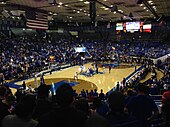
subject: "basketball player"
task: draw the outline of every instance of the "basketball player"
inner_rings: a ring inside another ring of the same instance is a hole
[[[106,68],[105,70],[105,66],[103,66],[103,74],[105,74]]]
[[[109,65],[109,74],[111,71],[111,65]]]
[[[74,80],[78,80],[78,73],[77,71],[74,75]]]

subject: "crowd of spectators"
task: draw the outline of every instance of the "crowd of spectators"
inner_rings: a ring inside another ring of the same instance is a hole
[[[136,56],[140,57],[141,56],[145,56],[147,58],[157,58],[170,53],[170,48],[168,44],[167,44],[162,43],[161,45],[161,42],[146,41],[142,42],[138,41],[136,42],[132,45],[131,45],[127,51],[127,54],[131,56]]]
[[[161,80],[157,80],[155,68],[149,60],[143,59],[141,57],[148,58],[154,57],[155,58],[169,53],[169,46],[165,44],[159,46],[161,42],[142,42],[130,44],[129,41],[115,42],[108,42],[105,46],[100,44],[105,42],[85,40],[69,39],[61,39],[56,42],[52,42],[48,40],[24,38],[2,40],[0,50],[2,51],[0,57],[0,80],[2,86],[0,86],[0,127],[7,127],[14,126],[21,127],[25,126],[30,127],[40,127],[53,126],[64,127],[68,126],[83,127],[136,127],[151,127],[153,119],[159,115],[158,108],[150,96],[150,95],[162,94],[163,110],[162,110],[166,127],[169,127],[169,101],[170,95],[169,97],[170,73],[170,67],[167,63],[163,66],[164,76]],[[123,83],[124,84],[123,88],[118,88],[113,92],[104,94],[102,89],[100,93],[96,90],[87,91],[83,89],[79,94],[68,84],[61,85],[57,90],[55,95],[49,95],[49,87],[42,83],[37,90],[36,94],[30,91],[25,92],[24,89],[19,89],[14,96],[9,87],[3,85],[4,80],[19,79],[28,77],[34,73],[40,71],[46,67],[48,67],[50,62],[50,56],[55,56],[55,63],[60,64],[64,63],[77,64],[81,63],[81,56],[75,52],[74,47],[79,47],[84,45],[87,49],[93,60],[114,59],[121,62],[130,63],[142,63],[145,67],[128,81],[124,80]],[[152,74],[152,78],[142,84],[138,83],[149,70]],[[140,57],[134,58],[130,56]],[[126,91],[121,89],[126,88]]]
[[[151,58],[156,58],[166,54],[170,53],[170,49],[169,45],[165,44],[161,44],[161,42],[135,42],[131,45],[129,40],[118,42],[113,42],[111,41],[107,42],[87,40],[73,39],[60,39],[57,41],[51,41],[47,39],[42,39],[23,37],[18,38],[14,39],[10,39],[8,38],[1,40],[1,44],[0,48],[1,52],[0,57],[0,73],[3,74],[6,80],[17,79],[17,80],[30,77],[33,73],[41,71],[44,69],[49,67],[52,62],[58,65],[69,63],[73,65],[80,64],[82,60],[81,58],[86,56],[78,53],[73,49],[76,47],[86,47],[88,52],[89,57],[93,60],[110,60],[108,59],[115,60],[121,62],[125,62],[132,63],[135,59],[136,63],[142,63],[146,62],[146,59]],[[134,59],[133,57],[138,57]]]
[[[13,95],[10,89],[6,86],[0,86],[0,125],[2,127],[8,127],[13,126],[22,127],[26,125],[29,127],[33,127],[60,126],[64,127],[68,126],[83,127],[118,127],[116,126],[125,127],[150,127],[151,125],[155,127],[165,127],[164,120],[169,127],[169,113],[166,111],[169,111],[169,107],[167,105],[167,100],[169,98],[169,92],[170,86],[168,86],[168,89],[164,89],[164,92],[162,98],[163,106],[161,116],[163,115],[166,119],[164,119],[162,125],[162,122],[154,126],[153,121],[156,118],[161,115],[158,108],[152,97],[150,96],[152,87],[145,83],[139,83],[136,87],[128,86],[126,91],[122,91],[121,89],[117,89],[108,94],[104,94],[102,89],[100,93],[95,89],[90,91],[82,89],[81,93],[77,93],[69,84],[64,84],[59,87],[56,91],[55,95],[49,93],[50,87],[42,83],[37,90],[37,93],[23,92],[24,88],[18,93]]]
[[[152,78],[146,82],[142,83],[136,82],[130,83],[124,78],[122,82],[119,84],[115,90],[106,94],[103,93],[103,90],[100,91],[96,89],[90,91],[82,89],[82,90],[79,94],[68,84],[61,85],[56,91],[56,95],[49,93],[50,87],[42,83],[36,90],[35,89],[36,93],[31,91],[24,91],[25,88],[25,83],[22,89],[18,89],[14,96],[8,86],[0,86],[0,120],[1,124],[0,126],[5,127],[16,126],[20,127],[26,125],[30,127],[62,126],[63,127],[67,126],[102,127],[118,127],[116,126],[125,127],[152,127],[169,127],[169,102],[170,96],[169,92],[170,88],[169,84],[170,82],[170,71],[167,72],[161,80],[157,80],[156,75],[155,66],[148,67],[147,71],[151,71]],[[154,101],[152,95],[162,95],[162,106],[160,113],[158,105]],[[147,70],[145,65],[143,69],[133,77],[139,79],[139,76]],[[159,118],[158,122],[155,123],[155,119]]]
[[[90,91],[82,89],[81,93],[78,93],[68,84],[61,85],[56,91],[56,95],[50,94],[49,90],[50,86],[42,84],[36,89],[36,94],[31,91],[24,91],[25,85],[20,89],[13,95],[9,87],[5,86],[0,86],[0,126],[4,127],[8,127],[13,126],[22,127],[25,125],[31,127],[61,126],[63,127],[67,126],[102,127],[118,127],[116,126],[125,127],[148,127],[152,126],[157,127],[169,127],[169,95],[170,72],[168,71],[160,81],[155,80],[157,74],[153,74],[150,80],[152,80],[151,82],[139,83],[134,83],[130,85],[125,79],[117,86],[118,88],[111,92],[106,94],[103,93],[102,89],[100,93],[96,89]],[[158,107],[150,95],[162,95],[162,108],[160,113]],[[161,117],[162,121],[158,122],[158,124],[154,124],[154,119]],[[151,73],[156,73],[155,68],[151,66]],[[127,90],[122,90],[123,84],[126,86],[123,89]],[[168,84],[166,88],[164,84]],[[144,71],[143,69],[140,73]]]

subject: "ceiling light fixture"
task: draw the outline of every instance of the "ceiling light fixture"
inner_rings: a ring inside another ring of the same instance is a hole
[[[152,3],[154,1],[149,0],[151,1],[148,1],[148,3]]]
[[[85,1],[84,4],[89,4],[90,2],[89,1]]]
[[[52,15],[52,12],[49,12],[50,15]]]
[[[64,3],[60,2],[57,4],[61,5]]]
[[[1,3],[0,1],[0,4],[6,4],[6,3],[2,1]]]
[[[104,10],[109,10],[109,8],[104,8]]]
[[[124,12],[121,10],[117,10],[122,13]]]

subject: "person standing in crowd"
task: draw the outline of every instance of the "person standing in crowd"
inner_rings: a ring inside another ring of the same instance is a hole
[[[101,89],[101,91],[99,95],[99,98],[102,100],[106,99],[105,98],[105,96],[103,92],[103,89]]]
[[[108,104],[100,99],[101,98],[98,97],[94,98],[93,105],[95,107],[93,107],[96,113],[102,116],[106,116],[106,115],[109,111],[110,110]]]
[[[32,115],[36,106],[36,99],[34,95],[28,95],[30,94],[26,95],[22,98],[22,99],[16,106],[14,110],[14,115],[8,115],[3,119],[2,123],[2,127],[36,127],[38,122],[32,119]]]
[[[117,82],[116,89],[116,91],[120,91],[120,86],[119,82]]]
[[[40,79],[40,85],[46,84],[45,83],[44,74],[42,73],[41,72]]]
[[[83,113],[74,108],[72,104],[74,99],[73,95],[73,91],[72,87],[68,84],[62,84],[56,91],[56,101],[58,105],[50,112],[44,115],[40,118],[38,122],[38,126],[36,127],[48,127],[46,126],[53,127],[83,127],[85,122],[87,118],[87,116]]]
[[[86,115],[88,116],[86,117],[90,117],[92,115],[91,111],[92,112],[89,107],[88,100],[85,98],[80,98],[74,102],[74,105],[77,110],[81,111]]]
[[[26,90],[26,84],[24,80],[22,86],[23,90]]]
[[[163,93],[162,98],[162,111],[165,116],[166,127],[170,127],[170,86],[169,84],[167,91]]]
[[[125,107],[125,96],[121,93],[117,91],[113,91],[115,92],[112,92],[109,96],[108,100],[109,106],[111,110],[106,116],[106,118],[110,123],[112,127],[141,127],[138,120],[134,117],[125,113],[124,109]]]
[[[7,90],[5,86],[0,86],[0,127],[1,127],[2,121],[5,116],[10,114],[10,111],[9,110],[11,106],[11,101],[12,103],[11,99],[12,98],[7,95]]]
[[[80,91],[80,96],[86,98],[88,95],[88,91],[85,92],[85,90],[83,88],[81,92]]]
[[[150,127],[150,122],[158,113],[158,109],[155,103],[150,97],[145,94],[146,90],[146,86],[143,84],[138,84],[138,94],[130,99],[129,103],[128,101],[126,106],[127,108],[129,113],[134,116],[139,120],[141,125],[143,126],[141,127]]]
[[[93,97],[94,95],[94,97],[98,97],[98,94],[97,89],[94,89]]]
[[[5,82],[4,75],[3,73],[0,73],[0,85],[4,85],[4,80]]]
[[[123,85],[123,89],[126,85],[126,78],[123,78],[122,85]]]
[[[42,84],[37,88],[37,97],[40,98],[48,98],[49,94],[49,89],[50,91],[51,87],[50,85]]]

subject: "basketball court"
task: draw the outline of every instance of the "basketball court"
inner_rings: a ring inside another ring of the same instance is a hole
[[[110,74],[108,68],[103,68],[99,66],[99,73],[92,76],[88,76],[81,74],[78,75],[78,79],[76,80],[74,80],[74,76],[75,72],[79,72],[80,70],[80,66],[75,66],[71,67],[61,70],[53,72],[51,73],[53,74],[48,74],[44,76],[45,82],[47,85],[51,85],[57,83],[59,83],[65,81],[71,83],[73,83],[73,89],[75,89],[79,94],[82,89],[89,90],[89,91],[93,89],[93,90],[96,89],[98,90],[98,93],[102,88],[105,94],[106,93],[112,89],[117,83],[117,82],[121,82],[124,77],[126,78],[128,76],[135,71],[135,67],[131,65],[120,65],[112,68]],[[27,86],[31,85],[33,88],[38,87],[34,85],[35,83],[34,78],[26,80],[25,81]],[[92,63],[88,63],[84,65],[85,69],[84,71],[88,70],[87,69],[92,67]],[[16,82],[16,84],[21,85],[23,81],[19,81],[21,82]],[[40,80],[39,76],[37,79],[39,85]],[[15,92],[15,91],[13,88],[13,92]],[[140,66],[136,67],[139,68],[139,67]]]

